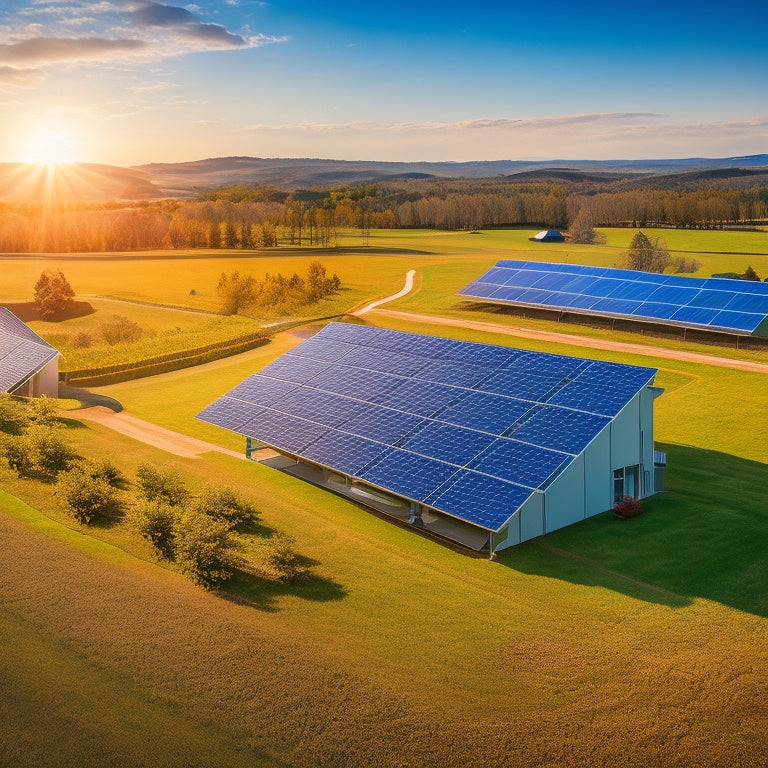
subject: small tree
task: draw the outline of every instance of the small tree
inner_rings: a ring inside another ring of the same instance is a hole
[[[751,281],[755,281],[759,282],[761,280],[755,270],[749,265],[746,270],[741,277],[745,280]]]
[[[594,229],[592,214],[586,206],[582,206],[570,226],[571,241],[574,243],[587,244],[591,244],[596,241],[597,235]]]
[[[241,275],[237,270],[228,275],[222,272],[217,287],[217,292],[222,313],[228,315],[232,315],[254,303],[256,290],[256,285],[254,279],[251,275]]]
[[[232,527],[244,523],[255,521],[259,513],[254,506],[233,489],[227,487],[207,486],[194,506],[201,512],[214,518],[226,521]]]
[[[309,569],[295,551],[293,538],[286,534],[276,533],[270,540],[266,548],[265,561],[267,568],[273,572],[280,581],[287,582],[296,581],[307,576]]]
[[[161,469],[147,462],[141,462],[137,467],[136,474],[140,491],[146,500],[151,502],[160,501],[172,506],[182,505],[187,499],[189,495],[179,472],[169,469]]]
[[[34,287],[33,302],[44,320],[51,320],[61,316],[70,306],[75,294],[73,289],[61,271],[46,270],[40,276]]]
[[[171,559],[174,554],[176,515],[173,507],[163,500],[157,500],[137,504],[132,510],[130,516],[130,521],[139,533],[150,541],[162,556]]]
[[[624,255],[624,260],[626,264],[626,268],[641,271],[662,273],[671,262],[669,251],[663,238],[658,238],[652,243],[642,231],[638,231],[633,237],[628,250]]]
[[[177,520],[174,531],[176,560],[183,572],[188,575],[197,583],[207,588],[215,588],[231,577],[242,561],[237,552],[239,547],[228,522],[212,517],[192,507],[184,510]]]
[[[78,521],[84,524],[89,525],[119,512],[122,507],[118,491],[102,478],[92,476],[82,465],[69,471],[60,474],[57,484],[57,492],[62,495]]]

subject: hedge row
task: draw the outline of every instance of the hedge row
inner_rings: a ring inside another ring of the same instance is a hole
[[[212,345],[192,350],[185,350],[177,353],[114,366],[108,366],[101,369],[87,369],[60,373],[60,380],[68,384],[82,387],[101,386],[164,373],[209,362],[243,352],[268,343],[269,338],[260,335],[225,345]]]
[[[82,369],[66,372],[65,376],[81,378],[122,372],[145,366],[160,364],[176,360],[181,357],[191,357],[220,349],[224,343],[226,349],[252,343],[257,347],[259,341],[264,338],[264,334],[257,332],[190,349],[180,350],[137,360],[114,364]]]

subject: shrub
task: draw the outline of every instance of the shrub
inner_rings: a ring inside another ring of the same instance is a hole
[[[161,469],[147,462],[141,462],[137,467],[136,473],[140,491],[147,501],[163,501],[172,506],[183,504],[187,500],[189,495],[181,476],[177,471]]]
[[[58,409],[54,399],[44,395],[40,397],[31,399],[28,404],[28,409],[32,420],[37,424],[49,427],[59,426]]]
[[[25,403],[15,400],[9,395],[4,393],[0,393],[0,431],[10,435],[21,435],[25,430],[29,422],[29,414]]]
[[[613,509],[615,516],[624,519],[634,517],[642,513],[643,509],[641,501],[631,496],[623,496],[620,501],[615,503]]]
[[[10,435],[5,437],[2,443],[2,453],[9,467],[20,476],[27,476],[31,474],[35,468],[35,464],[30,438],[26,435]]]
[[[694,258],[689,258],[681,256],[676,256],[671,259],[671,264],[674,274],[687,273],[695,273],[702,267],[701,262]]]
[[[118,487],[126,480],[118,466],[108,458],[102,458],[94,461],[88,462],[87,470],[92,477],[99,478],[103,480],[113,487]]]
[[[60,474],[57,485],[57,492],[62,495],[78,521],[87,525],[100,521],[121,511],[122,506],[118,491],[102,478],[92,476],[85,467],[81,466]]]
[[[67,471],[81,458],[77,452],[66,443],[58,433],[52,432],[46,428],[38,427],[29,436],[36,466],[44,474],[50,477],[55,477],[61,472]]]
[[[237,552],[239,547],[228,522],[212,517],[192,507],[184,510],[178,518],[174,530],[176,560],[182,571],[189,576],[197,583],[207,588],[215,588],[230,578],[242,562]]]
[[[173,557],[175,536],[174,531],[176,523],[176,514],[173,507],[163,500],[156,500],[137,504],[133,509],[130,516],[131,523],[142,536],[150,541],[161,555],[169,559]]]
[[[307,566],[303,563],[301,558],[294,550],[294,539],[287,534],[277,533],[269,540],[264,558],[267,568],[276,574],[278,580],[286,582],[295,581],[306,576],[308,572]]]
[[[104,324],[101,327],[101,333],[104,339],[108,344],[113,345],[124,343],[136,342],[142,337],[143,330],[139,324],[125,317],[115,316],[114,320]]]
[[[76,349],[89,349],[93,344],[93,335],[85,331],[82,331],[75,334],[72,339],[72,347]]]
[[[254,522],[258,515],[258,512],[253,505],[234,490],[227,487],[207,486],[194,506],[201,512],[215,518],[223,520],[229,523],[231,527],[248,522]]]

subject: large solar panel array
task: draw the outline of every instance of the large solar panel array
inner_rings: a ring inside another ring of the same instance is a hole
[[[5,307],[0,307],[0,392],[12,392],[22,385],[59,353],[44,341]]]
[[[608,425],[614,416],[655,377],[654,369],[533,352],[333,322],[316,334],[250,377],[197,415],[201,420],[233,430],[289,453],[489,530],[498,531],[530,495],[545,488]]]
[[[492,302],[656,322],[730,333],[768,336],[768,283],[730,279],[712,278],[704,279],[609,268],[539,262],[506,260],[499,262],[485,274],[458,292],[460,296],[486,300]]]

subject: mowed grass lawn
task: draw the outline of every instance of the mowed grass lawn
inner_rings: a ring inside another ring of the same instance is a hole
[[[82,449],[109,456],[128,469],[144,458],[179,468],[198,486],[211,478],[248,491],[263,512],[263,525],[295,535],[299,552],[315,561],[314,578],[304,585],[282,586],[241,578],[230,585],[231,599],[202,592],[156,564],[150,550],[121,526],[82,533],[55,502],[45,507],[46,493],[9,479],[5,485],[49,516],[16,505],[4,519],[2,584],[10,636],[16,639],[3,659],[10,670],[3,748],[16,765],[40,763],[29,755],[56,754],[61,765],[77,765],[84,748],[98,765],[177,765],[240,765],[249,753],[253,765],[394,766],[692,766],[765,765],[768,669],[765,528],[768,511],[768,392],[765,375],[584,349],[579,354],[659,367],[656,438],[669,455],[666,493],[647,503],[645,515],[627,522],[605,514],[508,551],[495,562],[467,557],[368,513],[344,500],[259,465],[220,455],[181,460],[93,425],[72,431]],[[200,408],[301,339],[280,333],[270,345],[231,360],[98,390],[119,399],[134,414],[235,448],[243,441],[192,419]],[[575,349],[447,328],[439,334],[574,355]],[[188,759],[149,757],[161,725],[187,746]],[[97,733],[114,721],[119,750],[97,751]],[[37,649],[59,673],[40,676],[29,666],[30,648]],[[389,326],[435,334],[434,327],[387,322]],[[45,695],[51,703],[42,714],[34,703]],[[200,758],[214,743],[216,751],[207,762]]]

